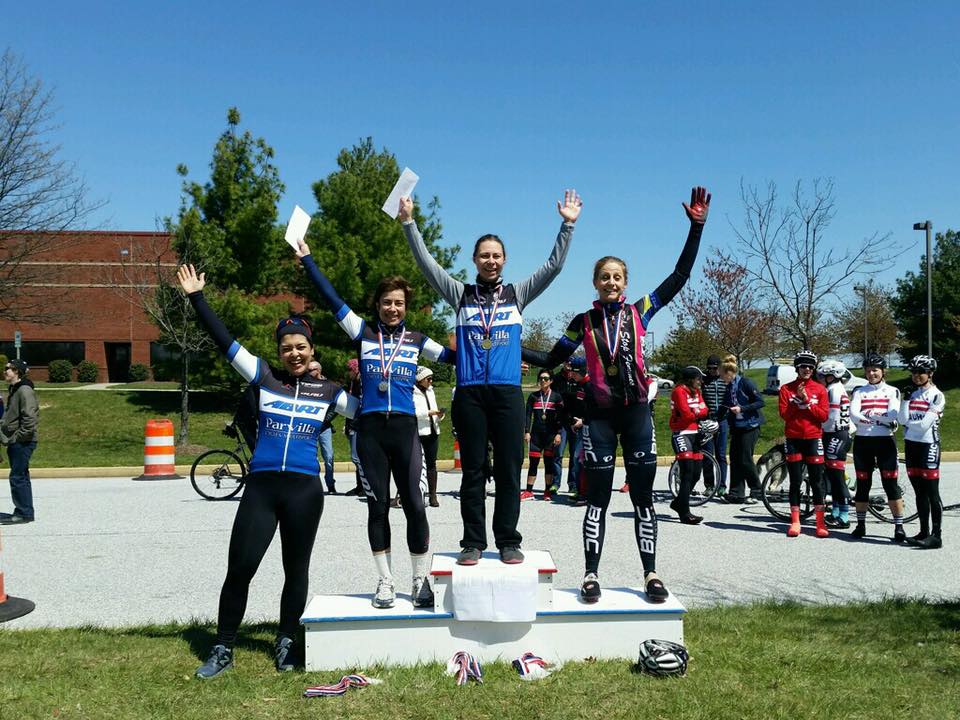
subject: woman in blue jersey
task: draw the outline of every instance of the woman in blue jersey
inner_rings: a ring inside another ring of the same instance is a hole
[[[586,393],[584,422],[581,439],[587,482],[587,509],[582,530],[586,568],[580,596],[587,603],[597,602],[601,594],[598,571],[605,533],[605,518],[611,495],[618,439],[621,446],[635,519],[634,528],[644,572],[645,588],[650,601],[662,602],[669,596],[655,569],[657,526],[652,493],[657,463],[653,421],[649,405],[649,387],[652,381],[645,369],[643,342],[650,319],[679,292],[690,276],[709,208],[710,194],[700,186],[692,189],[690,204],[682,203],[691,227],[674,271],[652,292],[632,304],[626,302],[627,268],[624,261],[611,255],[599,259],[594,266],[593,281],[598,297],[592,309],[575,317],[549,354],[525,350],[525,356],[545,368],[553,368],[565,361],[583,343],[590,382]]]
[[[496,492],[493,525],[496,546],[504,563],[522,563],[521,536],[516,527],[520,508],[520,475],[523,458],[524,399],[520,385],[522,310],[551,284],[563,266],[582,205],[576,191],[568,190],[557,206],[563,222],[549,260],[530,277],[516,284],[505,283],[501,274],[507,258],[504,244],[495,234],[479,237],[472,253],[477,272],[476,283],[467,285],[452,277],[432,258],[413,220],[413,200],[402,197],[399,216],[415,259],[429,283],[456,312],[457,363],[457,389],[452,408],[452,418],[460,443],[462,469],[461,512],[464,530],[458,564],[475,566],[487,545],[483,467],[488,434],[494,449],[493,463]]]
[[[195,673],[201,679],[214,678],[233,666],[233,648],[246,606],[250,583],[279,526],[285,580],[280,602],[279,629],[275,647],[275,661],[278,671],[289,671],[302,662],[302,652],[295,640],[307,596],[309,562],[324,502],[324,490],[317,459],[319,431],[331,411],[353,418],[359,403],[331,381],[314,379],[307,370],[314,354],[310,324],[296,315],[281,321],[275,331],[281,368],[273,368],[264,360],[254,356],[234,340],[204,298],[205,273],[197,274],[192,265],[180,266],[177,276],[203,326],[234,368],[250,383],[259,387],[259,411],[257,440],[243,494],[234,521],[229,548],[227,573],[220,596],[216,642],[206,662]]]
[[[395,590],[391,562],[391,535],[388,517],[390,498],[390,475],[395,478],[407,524],[407,540],[413,570],[412,599],[414,607],[433,607],[434,600],[428,577],[430,558],[428,554],[429,530],[423,498],[426,487],[426,476],[413,396],[417,367],[421,356],[432,361],[453,362],[456,355],[421,333],[408,329],[404,321],[413,291],[407,280],[397,276],[385,278],[376,287],[373,304],[377,317],[376,323],[368,323],[356,315],[343,301],[314,261],[306,244],[301,240],[297,254],[319,295],[358,350],[361,388],[361,408],[354,426],[361,481],[368,499],[368,536],[379,578],[372,602],[376,608],[389,608],[395,604]]]

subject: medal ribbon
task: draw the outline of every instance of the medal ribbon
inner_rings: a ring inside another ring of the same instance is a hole
[[[382,329],[378,328],[378,338],[381,355],[382,369],[382,375],[383,381],[388,381],[390,370],[394,361],[397,356],[405,338],[406,330],[402,331],[399,340],[398,339],[388,362],[386,359],[386,354],[384,349]]]
[[[617,319],[615,333],[611,342],[609,327],[609,323],[605,310],[603,314],[603,327],[605,340],[609,351],[611,365],[615,364],[619,348],[619,339],[621,334],[623,319],[623,308],[622,305],[617,315]]]
[[[498,286],[494,296],[494,301],[491,313],[488,318],[485,312],[485,307],[477,288],[475,284],[474,291],[482,321],[485,337],[489,338],[498,307],[500,303],[500,295],[502,286]]]

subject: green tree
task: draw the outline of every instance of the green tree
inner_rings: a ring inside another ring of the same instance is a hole
[[[936,235],[932,265],[933,353],[940,366],[937,375],[938,385],[948,381],[954,383],[960,378],[960,233],[949,229]],[[922,255],[918,273],[910,271],[902,278],[897,281],[897,289],[892,298],[893,314],[901,330],[903,341],[900,353],[906,359],[917,353],[926,353],[927,341],[926,256]]]
[[[841,352],[863,357],[865,347],[868,352],[875,352],[885,356],[894,351],[899,345],[899,330],[889,299],[891,294],[888,288],[871,283],[855,286],[856,294],[840,305],[833,317],[832,334],[837,342],[837,349]],[[863,309],[866,304],[866,315]]]
[[[318,209],[313,215],[307,238],[314,259],[347,304],[363,318],[373,318],[372,301],[374,290],[383,277],[402,275],[414,287],[414,297],[407,314],[407,325],[429,335],[442,344],[446,344],[451,312],[424,280],[407,245],[400,222],[382,213],[381,206],[401,173],[395,158],[387,149],[376,150],[370,137],[351,148],[341,150],[337,158],[338,169],[312,186]],[[332,377],[341,374],[345,361],[355,353],[351,344],[328,311],[319,307],[313,313],[316,342],[323,347],[325,369],[330,366]],[[438,214],[439,201],[435,196],[427,203],[425,216],[419,203],[415,203],[414,215],[425,242],[440,265],[449,270],[460,250],[460,246],[441,247],[442,227]],[[303,273],[299,271],[294,289],[318,303],[315,292]]]
[[[657,348],[650,358],[661,377],[679,380],[681,369],[692,364],[703,368],[706,358],[712,354],[723,355],[724,351],[714,336],[706,329],[680,325],[671,330],[664,341]]]

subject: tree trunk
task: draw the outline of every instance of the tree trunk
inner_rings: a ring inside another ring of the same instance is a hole
[[[188,444],[189,436],[189,383],[188,379],[189,363],[189,355],[186,351],[182,351],[181,355],[182,361],[181,366],[182,370],[180,394],[180,429],[178,437],[178,446],[182,447]]]

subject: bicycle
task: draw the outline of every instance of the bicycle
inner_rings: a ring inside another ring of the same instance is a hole
[[[703,447],[713,438],[715,433],[705,434],[701,433],[700,444],[703,456],[700,480],[690,491],[689,503],[691,507],[701,506],[708,502],[715,494],[721,477],[719,464],[714,455]],[[679,462],[675,459],[670,466],[668,474],[668,486],[673,498],[677,498],[679,492],[680,480]],[[707,471],[713,469],[710,476],[713,480],[713,484],[707,484]],[[702,481],[703,489],[698,489]]]
[[[780,460],[775,460],[777,445],[766,453],[764,457],[774,456],[764,475],[761,486],[763,504],[772,515],[780,520],[789,521],[790,517],[789,488],[789,477],[783,445],[779,445]],[[868,512],[880,521],[893,524],[894,520],[881,487],[880,493],[871,492],[867,508]],[[800,511],[801,519],[806,519],[814,513],[812,494],[804,465],[802,472],[802,483],[800,503]],[[912,490],[904,485],[898,476],[898,486],[904,502],[904,513],[903,522],[909,522],[917,518],[918,514],[915,508]],[[852,497],[856,489],[855,475],[846,472],[846,483]],[[905,462],[903,458],[898,458],[901,465]]]
[[[244,438],[238,431],[233,421],[227,421],[221,433],[237,442],[235,450],[218,449],[208,450],[196,458],[191,467],[190,473],[191,483],[198,494],[208,500],[224,500],[234,497],[242,490],[250,458]],[[203,469],[213,467],[209,470]]]

